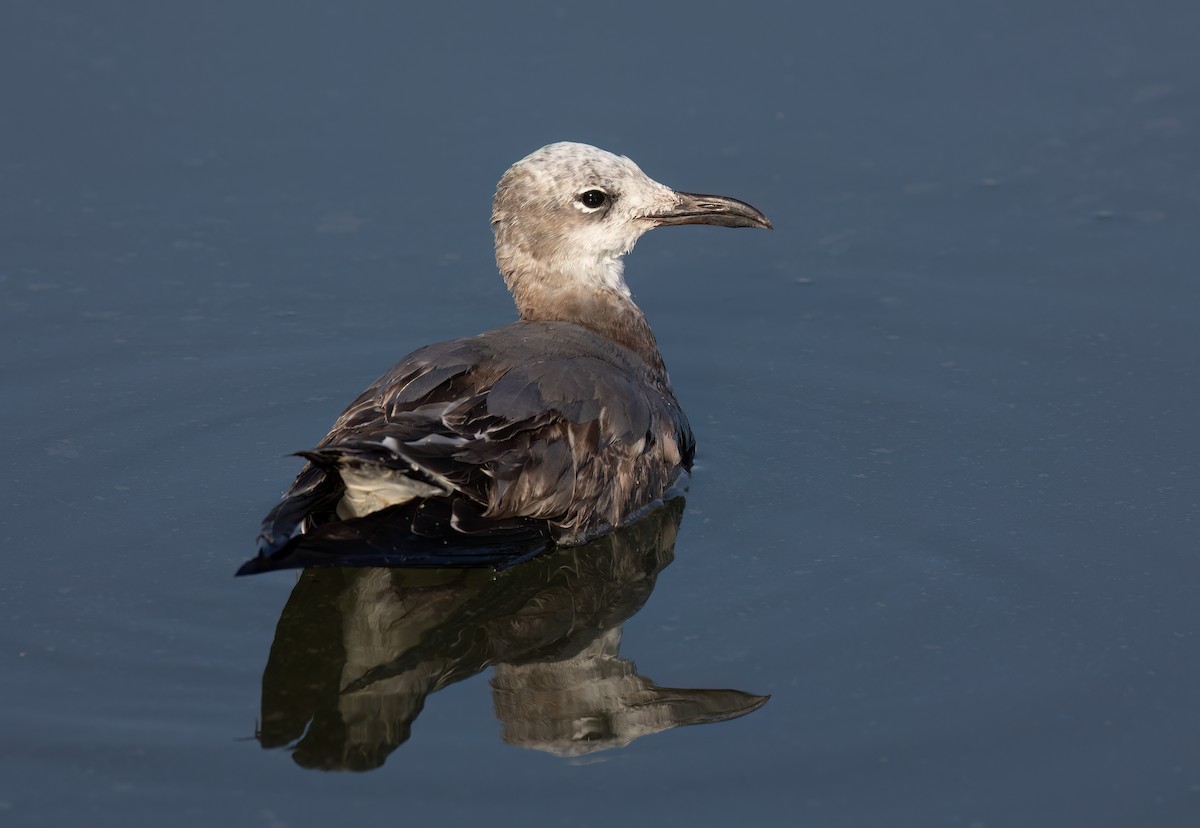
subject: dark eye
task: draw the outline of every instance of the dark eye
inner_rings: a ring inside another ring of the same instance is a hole
[[[608,200],[608,195],[604,191],[597,189],[592,189],[582,193],[579,197],[579,202],[589,209],[596,209],[604,205]]]

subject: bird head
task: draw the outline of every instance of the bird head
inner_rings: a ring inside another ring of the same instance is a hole
[[[621,259],[645,232],[657,226],[696,224],[771,229],[771,222],[755,208],[734,198],[678,192],[651,179],[631,160],[583,143],[560,142],[545,146],[510,167],[501,180],[494,197],[492,218],[498,264],[511,290],[526,274],[536,274],[541,281],[552,280],[611,289],[630,295],[623,278]]]

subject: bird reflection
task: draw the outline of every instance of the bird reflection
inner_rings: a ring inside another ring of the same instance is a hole
[[[683,725],[723,721],[756,711],[768,698],[738,691],[664,688],[638,673],[634,663],[619,656],[620,625],[643,607],[660,572],[671,561],[684,500],[679,496],[626,528],[582,546],[557,551],[503,572],[486,569],[320,568],[304,570],[282,613],[263,678],[261,745],[267,748],[291,746],[296,763],[309,768],[362,771],[379,767],[408,737],[428,694],[494,666],[493,699],[505,742],[569,757],[626,745],[642,736]]]

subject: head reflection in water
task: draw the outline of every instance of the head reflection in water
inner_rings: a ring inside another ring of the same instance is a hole
[[[559,551],[498,574],[491,570],[313,569],[304,572],[283,611],[263,679],[263,711],[259,740],[265,748],[291,746],[297,764],[328,770],[367,770],[378,767],[406,740],[428,694],[494,665],[493,700],[506,742],[568,756],[623,746],[645,735],[683,725],[722,721],[756,711],[768,698],[735,691],[662,688],[637,673],[635,664],[619,656],[620,625],[640,609],[653,589],[658,572],[670,562],[684,500],[677,498],[632,526],[581,547]]]
[[[600,635],[578,655],[558,661],[495,665],[495,675],[492,681],[495,713],[503,725],[503,740],[515,746],[538,749],[564,756],[574,756],[624,746],[643,736],[683,725],[722,721],[744,715],[760,707],[769,698],[731,690],[663,688],[637,673],[634,662],[619,657],[620,629],[616,627]]]

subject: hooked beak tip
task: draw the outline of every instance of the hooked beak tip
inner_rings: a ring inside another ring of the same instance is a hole
[[[705,224],[737,228],[741,227],[773,230],[773,224],[763,213],[747,203],[730,197],[678,192],[679,202],[671,209],[647,217],[657,226],[665,226],[689,224]]]

